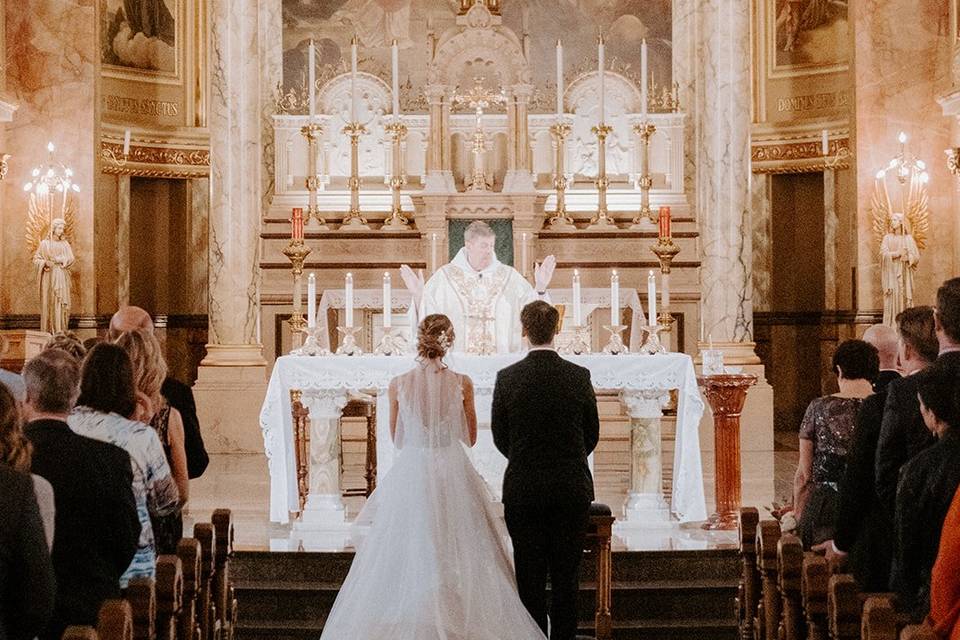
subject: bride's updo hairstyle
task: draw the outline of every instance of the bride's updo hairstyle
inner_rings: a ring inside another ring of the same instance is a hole
[[[423,319],[418,328],[417,352],[419,357],[425,359],[442,358],[453,344],[455,336],[451,320],[444,314],[430,314]]]

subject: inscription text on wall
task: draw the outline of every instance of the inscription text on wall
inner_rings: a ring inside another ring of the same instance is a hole
[[[777,112],[799,112],[815,110],[846,108],[849,104],[849,94],[845,90],[840,92],[822,93],[788,97],[777,99]]]
[[[159,116],[177,116],[179,112],[179,104],[176,102],[151,99],[141,99],[112,95],[106,95],[105,100],[105,106],[108,111],[129,114]]]

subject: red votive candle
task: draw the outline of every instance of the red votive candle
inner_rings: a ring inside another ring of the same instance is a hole
[[[294,240],[303,240],[303,212],[302,208],[292,208],[292,217],[291,238]]]
[[[671,215],[669,206],[661,206],[659,209],[658,219],[659,225],[659,238],[669,238],[671,235]]]

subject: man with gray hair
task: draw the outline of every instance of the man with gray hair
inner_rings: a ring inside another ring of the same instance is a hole
[[[863,340],[877,348],[879,356],[879,374],[877,379],[874,383],[874,392],[878,393],[885,388],[888,383],[901,377],[897,367],[899,340],[897,332],[893,327],[882,324],[874,324],[867,328],[863,335]]]
[[[23,374],[26,388],[25,417],[28,422],[23,430],[33,446],[32,472],[46,479],[53,486],[55,507],[55,532],[52,553],[57,589],[53,618],[46,632],[40,634],[41,640],[60,638],[68,625],[95,625],[99,608],[104,600],[119,597],[119,579],[131,562],[137,549],[141,529],[132,487],[133,477],[130,456],[119,447],[78,435],[65,422],[79,394],[80,368],[75,357],[62,349],[48,349],[26,363]]]
[[[416,327],[420,319],[430,314],[440,313],[448,316],[454,325],[456,337],[453,347],[455,351],[485,355],[520,351],[522,347],[522,331],[520,321],[520,311],[528,302],[547,298],[547,290],[556,266],[556,258],[552,255],[535,265],[533,286],[516,269],[500,262],[494,253],[495,237],[493,229],[485,222],[477,220],[468,226],[464,234],[465,244],[450,263],[442,266],[426,282],[407,265],[401,265],[401,275],[413,298],[411,309],[411,326]]]

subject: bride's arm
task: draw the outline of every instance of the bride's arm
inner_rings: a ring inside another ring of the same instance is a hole
[[[398,415],[398,406],[397,383],[395,378],[390,383],[388,389],[388,396],[390,408],[389,426],[391,441],[395,443],[396,437],[396,430]]]
[[[468,439],[468,443],[471,447],[475,445],[477,438],[477,420],[474,397],[474,388],[471,380],[467,375],[462,376],[463,403],[466,420]]]

